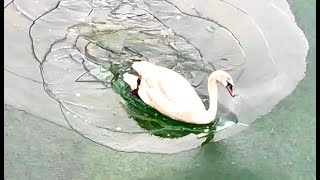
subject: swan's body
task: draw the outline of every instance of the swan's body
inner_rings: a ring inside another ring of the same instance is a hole
[[[128,73],[124,73],[124,81],[129,84],[132,90],[136,90],[140,98],[147,104],[158,110],[160,112],[176,120],[196,124],[206,124],[212,122],[215,118],[217,111],[217,82],[219,82],[226,86],[231,95],[234,96],[232,88],[233,86],[233,82],[229,74],[220,70],[213,72],[208,79],[208,87],[210,102],[209,108],[207,111],[202,101],[188,81],[181,75],[167,68],[155,65],[145,61],[135,61],[132,66],[134,70],[138,72],[139,77]]]

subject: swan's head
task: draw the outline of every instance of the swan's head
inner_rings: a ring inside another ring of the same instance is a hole
[[[234,89],[234,85],[231,75],[226,72],[222,70],[218,70],[214,72],[215,76],[215,79],[225,87],[226,87],[226,88],[231,96],[233,97],[235,96]]]

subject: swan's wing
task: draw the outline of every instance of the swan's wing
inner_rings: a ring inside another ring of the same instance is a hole
[[[181,106],[188,106],[192,108],[204,110],[204,106],[202,101],[194,89],[186,79],[181,75],[171,70],[168,69],[160,71],[166,73],[161,73],[162,75],[158,82],[158,86],[162,93],[172,102],[177,104]]]
[[[144,99],[144,103],[145,102],[162,113],[174,119],[179,120],[183,120],[183,121],[192,123],[194,122],[193,117],[193,109],[187,106],[184,106],[175,104],[168,100],[160,90],[156,88],[144,88],[138,91],[139,95],[142,99],[146,98],[146,102]]]
[[[169,69],[162,67],[154,65],[144,61],[139,62],[135,62],[132,67],[137,71],[142,78],[144,82],[148,88],[153,88],[153,94],[161,93],[163,95],[158,97],[156,101],[162,101],[160,97],[165,99],[168,103],[172,103],[173,105],[183,107],[187,109],[197,109],[201,110],[205,109],[204,105],[192,86],[190,84],[184,77],[177,73]]]

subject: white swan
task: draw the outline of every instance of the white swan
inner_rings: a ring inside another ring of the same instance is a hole
[[[234,86],[232,78],[227,72],[220,70],[215,71],[208,77],[208,86],[210,105],[207,111],[202,101],[188,81],[181,75],[167,68],[155,65],[145,61],[134,61],[132,67],[138,73],[140,77],[127,73],[123,75],[124,80],[131,88],[135,92],[136,92],[143,101],[165,115],[179,121],[196,124],[206,124],[212,122],[215,118],[217,111],[217,82],[219,82],[226,87],[232,97],[234,97],[233,85]]]

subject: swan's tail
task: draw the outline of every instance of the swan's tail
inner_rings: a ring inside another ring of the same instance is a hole
[[[129,85],[132,90],[136,89],[137,87],[138,80],[138,76],[133,75],[128,73],[124,73],[126,74],[123,74],[123,80]]]

